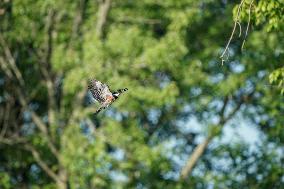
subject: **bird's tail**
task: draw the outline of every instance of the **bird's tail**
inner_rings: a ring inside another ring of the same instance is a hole
[[[117,92],[121,94],[122,93],[128,90],[128,88],[123,88],[125,89],[118,89]]]

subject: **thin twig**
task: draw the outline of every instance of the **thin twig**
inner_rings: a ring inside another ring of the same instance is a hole
[[[239,26],[240,30],[239,37],[241,37],[242,31],[241,25],[239,21],[240,21],[240,12],[242,11],[243,5],[245,1],[246,0],[241,0],[241,1],[238,7],[236,19],[234,23],[234,26],[230,37],[223,52],[220,57],[222,65],[223,65],[226,60],[225,61],[224,57],[229,49],[229,46],[231,42],[235,32],[237,24]],[[251,15],[251,11],[252,5],[254,1],[255,0],[251,0],[249,8],[249,18],[248,23],[246,29],[245,35],[243,40],[241,50],[243,50],[244,46],[244,45],[246,41],[247,36],[250,23]]]
[[[249,12],[248,17],[249,15],[248,23],[246,29],[245,35],[242,45],[241,50],[243,50],[246,40],[249,28],[250,24],[251,16],[251,8],[254,1],[255,0],[252,0],[250,3]]]
[[[237,37],[241,37],[242,32],[242,28],[240,22],[238,21],[237,23],[239,27],[240,32],[239,30],[239,36]]]
[[[226,53],[228,49],[234,34],[236,29],[237,24],[239,21],[240,11],[242,6],[244,2],[244,0],[242,0],[238,7],[237,15],[236,20],[234,23],[234,26],[230,37],[224,50],[220,57],[222,61],[222,66],[224,61],[224,56]]]

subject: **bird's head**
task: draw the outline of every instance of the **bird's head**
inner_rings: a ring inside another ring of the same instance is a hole
[[[120,89],[112,93],[112,94],[116,100],[123,92],[124,92],[128,90],[127,88],[123,88],[125,89]]]
[[[121,93],[117,92],[115,92],[111,94],[115,97],[113,98],[118,98]]]

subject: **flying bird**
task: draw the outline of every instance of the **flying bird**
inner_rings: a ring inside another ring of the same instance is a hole
[[[102,110],[106,108],[110,105],[116,100],[117,100],[120,95],[124,92],[128,90],[127,88],[119,89],[117,91],[111,92],[108,85],[101,82],[95,79],[90,79],[88,84],[88,88],[92,94],[92,95],[101,105],[99,109],[94,113],[97,114]]]

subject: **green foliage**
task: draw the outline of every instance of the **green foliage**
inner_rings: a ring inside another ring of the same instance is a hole
[[[279,85],[278,86],[281,90],[281,94],[284,94],[284,67],[282,68],[276,69],[276,70],[272,72],[269,76],[270,83],[275,84]]]
[[[2,172],[4,173],[0,172],[0,182],[1,180],[0,184],[3,189],[6,189],[11,188],[10,179],[10,177],[8,173]]]
[[[3,17],[0,9],[0,31],[13,55],[25,82],[25,87],[20,89],[30,100],[29,107],[36,112],[48,129],[48,134],[58,151],[60,158],[55,157],[45,136],[36,126],[29,111],[20,105],[19,98],[13,89],[18,83],[14,78],[10,80],[1,69],[0,78],[0,95],[1,113],[7,103],[12,102],[6,96],[11,96],[17,101],[11,108],[17,112],[10,111],[15,117],[9,122],[11,135],[25,138],[27,143],[33,146],[50,169],[59,176],[62,169],[67,173],[67,182],[70,188],[250,188],[280,188],[283,183],[281,161],[283,141],[284,110],[283,89],[284,78],[283,59],[283,3],[279,1],[256,1],[252,10],[252,27],[247,38],[245,49],[241,54],[241,40],[233,40],[230,49],[230,59],[221,67],[218,58],[231,31],[233,8],[237,5],[231,1],[155,0],[133,1],[113,0],[106,22],[104,37],[100,38],[96,35],[99,10],[103,1],[49,1],[14,0],[12,4],[12,12],[7,11]],[[35,156],[23,147],[23,143],[2,144],[0,134],[0,188],[59,188],[58,184],[40,165]],[[109,85],[112,90],[125,87],[130,90],[110,107],[96,116],[92,113],[98,105],[91,102],[87,89],[87,78],[95,78]],[[255,152],[251,152],[248,144],[242,141],[236,143],[224,144],[218,139],[226,137],[222,131],[223,127],[234,125],[238,128],[241,119],[249,127],[254,126],[261,136]],[[186,180],[179,179],[180,171],[189,156],[199,143],[202,136],[217,136],[199,160],[194,170]],[[41,68],[46,68],[46,60],[50,64],[47,68],[54,82],[56,104],[54,109],[55,121],[51,125],[49,118],[50,109],[49,92],[44,75]],[[241,17],[245,24],[248,20],[248,9],[250,1],[246,1]],[[46,57],[48,42],[50,36],[52,45],[50,57]],[[223,123],[222,121],[237,107],[237,111]],[[0,45],[0,58],[5,58],[3,49]],[[202,132],[191,131],[200,127]],[[223,104],[227,105],[222,113]],[[51,35],[47,35],[51,28]]]
[[[284,4],[282,0],[272,0],[268,1],[264,0],[259,0],[261,1],[258,1],[256,6],[255,7],[255,20],[257,25],[263,24],[267,25],[265,26],[268,31],[274,30],[278,30],[283,29],[283,24],[284,20],[283,15],[284,8]]]

